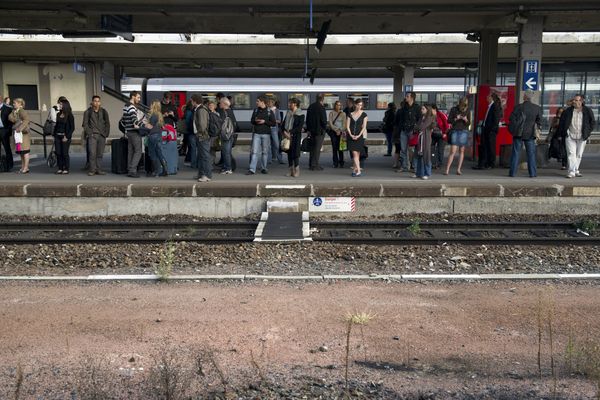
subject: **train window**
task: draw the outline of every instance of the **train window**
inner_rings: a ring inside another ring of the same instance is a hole
[[[347,95],[348,98],[352,98],[354,100],[361,98],[363,102],[363,110],[370,109],[369,94],[363,93],[353,93]]]
[[[310,103],[310,97],[308,93],[290,93],[288,96],[288,103],[290,99],[295,98],[299,100],[300,102],[300,108],[302,109],[306,109],[309,107]]]
[[[436,104],[439,110],[447,112],[455,105],[458,104],[461,94],[457,93],[436,93]]]
[[[391,93],[378,93],[377,96],[377,101],[376,108],[379,109],[387,109],[389,103],[393,102],[393,94]]]
[[[232,106],[233,106],[238,109],[251,109],[252,107],[249,93],[233,93],[232,96],[233,102]]]
[[[546,131],[549,127],[551,119],[556,113],[556,111],[559,107],[564,106],[563,93],[564,74],[560,72],[558,73],[543,73],[543,91],[542,102],[543,108],[542,129]]]
[[[415,102],[418,104],[424,104],[429,103],[429,94],[427,93],[416,93],[416,94]]]
[[[593,111],[596,117],[600,122],[600,73],[596,72],[588,72],[587,76],[586,89],[586,105],[590,107]],[[598,128],[595,129],[598,130]]]
[[[216,93],[202,93],[203,101],[209,101],[216,102]]]
[[[584,72],[570,72],[566,75],[565,84],[565,101],[573,98],[577,94],[583,93],[583,86],[585,81]]]
[[[339,95],[335,94],[328,93],[324,94],[324,105],[326,109],[333,109],[335,102],[340,100],[340,99]]]

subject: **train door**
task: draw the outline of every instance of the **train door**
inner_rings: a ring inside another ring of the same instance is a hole
[[[184,118],[184,113],[183,109],[186,103],[187,99],[186,100],[187,92],[181,91],[172,91],[171,94],[173,104],[177,107],[178,117],[180,119]]]

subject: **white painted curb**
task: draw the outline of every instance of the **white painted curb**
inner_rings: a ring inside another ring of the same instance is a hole
[[[202,281],[225,280],[237,281],[252,280],[275,281],[294,281],[298,280],[313,281],[342,280],[350,280],[373,281],[379,280],[388,281],[401,281],[424,280],[436,281],[457,280],[465,281],[490,280],[593,280],[600,279],[600,273],[570,274],[548,274],[435,274],[379,275],[376,274],[366,275],[253,275],[234,274],[222,275],[170,275],[167,280],[197,280]],[[0,281],[156,281],[162,279],[157,275],[90,275],[86,276],[0,276]]]

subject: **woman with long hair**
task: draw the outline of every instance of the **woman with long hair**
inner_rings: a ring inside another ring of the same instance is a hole
[[[459,156],[457,170],[457,176],[462,174],[461,170],[464,158],[464,153],[468,140],[469,131],[468,130],[470,124],[468,100],[466,97],[462,97],[457,105],[452,108],[448,117],[448,121],[451,126],[449,142],[451,146],[445,169],[444,175],[448,175],[453,162],[454,157],[457,151],[459,151]]]
[[[160,145],[162,141],[162,128],[164,125],[164,121],[161,106],[161,101],[157,100],[154,100],[151,105],[148,120],[144,127],[148,132],[148,153],[153,165],[153,170],[146,175],[149,176],[161,176],[165,177],[168,176],[167,162],[161,150]],[[158,173],[162,167],[162,173]]]
[[[59,103],[60,107],[56,116],[56,124],[54,128],[54,140],[58,169],[55,174],[69,174],[70,162],[69,150],[73,133],[75,129],[74,119],[71,107],[69,101],[62,97]]]
[[[368,118],[366,113],[363,110],[363,102],[361,98],[354,99],[354,107],[353,111],[349,113],[345,124],[347,135],[347,142],[348,150],[352,156],[353,166],[352,177],[360,177],[362,174],[360,163],[360,157],[364,150],[364,135],[366,134]]]
[[[432,166],[432,154],[431,150],[432,134],[434,128],[438,124],[433,112],[431,105],[426,104],[421,106],[421,118],[417,125],[419,133],[418,141],[415,147],[415,174],[412,178],[420,178],[426,181],[431,176]]]
[[[25,111],[25,101],[21,98],[15,98],[13,101],[13,110],[9,116],[9,121],[13,123],[12,129],[14,134],[16,150],[16,153],[20,154],[21,160],[21,169],[17,172],[20,173],[25,174],[30,172],[29,168],[30,148],[29,119],[28,115]]]

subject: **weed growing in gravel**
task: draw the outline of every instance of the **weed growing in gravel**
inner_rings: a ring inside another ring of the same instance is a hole
[[[14,400],[19,400],[22,386],[23,382],[23,373],[22,369],[21,364],[17,364],[16,375],[16,380],[15,385]]]
[[[366,325],[375,318],[374,314],[364,312],[359,313],[355,313],[353,314],[349,313],[345,316],[345,320],[347,328],[346,333],[345,363],[345,387],[348,391],[348,375],[349,369],[350,347],[350,342],[352,327],[353,325],[357,325],[361,327],[361,328]]]
[[[575,224],[575,227],[579,230],[585,233],[590,234],[594,233],[594,231],[596,231],[598,227],[598,223],[596,221],[589,219],[582,219]]]
[[[155,395],[158,395],[158,398],[166,400],[177,400],[185,398],[187,390],[191,382],[191,376],[190,372],[181,359],[175,352],[163,349],[155,359],[155,364],[151,370],[148,380],[150,384],[148,389]]]
[[[411,234],[415,236],[419,234],[421,231],[420,224],[420,220],[418,219],[416,219],[412,224],[407,227],[407,229]]]
[[[79,373],[76,382],[76,390],[78,398],[86,400],[106,400],[115,398],[112,388],[115,386],[107,383],[114,380],[110,377],[109,368],[103,360],[88,355],[81,360]]]
[[[160,258],[159,263],[157,267],[156,273],[161,281],[168,281],[169,278],[172,272],[175,256],[176,244],[172,241],[167,241],[163,247],[160,252]]]
[[[554,318],[556,311],[554,300],[553,293],[547,293],[545,299],[541,290],[538,294],[538,302],[536,306],[536,316],[538,336],[537,367],[540,378],[541,380],[543,376],[542,369],[542,342],[544,327],[547,333],[548,340],[551,375],[553,379],[553,393],[556,397],[557,383],[557,371],[555,367],[554,350]]]
[[[569,372],[581,374],[587,377],[597,385],[597,399],[600,400],[600,341],[596,340],[589,340],[577,341],[574,336],[570,335],[565,352],[565,359]]]

